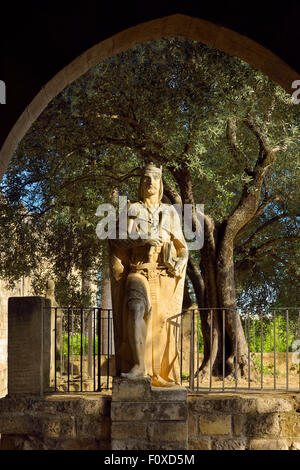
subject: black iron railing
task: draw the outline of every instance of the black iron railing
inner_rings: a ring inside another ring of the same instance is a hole
[[[178,373],[181,385],[188,387],[191,392],[259,391],[263,390],[300,392],[300,308],[286,308],[264,312],[247,313],[235,312],[234,316],[231,309],[197,309],[184,311],[169,318],[178,357]],[[50,381],[51,389],[56,392],[99,392],[109,390],[112,385],[112,378],[115,374],[115,359],[112,310],[95,307],[86,308],[60,307],[51,307],[51,362]],[[226,315],[231,315],[231,330],[236,331],[239,327],[243,333],[246,350],[242,370],[240,365],[237,335],[228,340],[228,324]],[[216,340],[218,344],[218,368],[214,367],[217,363],[210,353]],[[228,359],[229,351],[233,353],[232,370],[228,372]]]
[[[112,377],[115,372],[113,330],[112,310],[93,307],[87,308],[61,307],[51,307],[51,354],[50,377],[50,387],[56,392],[82,392],[107,390],[111,388]]]
[[[235,311],[233,316],[233,309],[200,309],[188,310],[172,317],[169,321],[174,329],[174,334],[179,361],[181,384],[187,386],[191,392],[197,392],[252,391],[264,390],[281,391],[300,391],[300,308],[282,308],[267,312],[243,313]],[[231,314],[231,330],[236,331],[240,327],[244,336],[244,362],[241,368],[239,338],[234,334],[228,339],[228,328],[226,315]],[[213,349],[213,341],[218,342],[217,359],[210,353]],[[229,371],[227,360],[231,352],[233,356],[232,367]],[[203,336],[203,323],[207,326]]]

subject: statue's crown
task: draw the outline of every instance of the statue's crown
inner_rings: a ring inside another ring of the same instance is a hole
[[[143,174],[146,175],[152,174],[156,174],[161,177],[162,175],[162,167],[159,168],[155,166],[153,162],[149,162],[144,168],[144,170]]]

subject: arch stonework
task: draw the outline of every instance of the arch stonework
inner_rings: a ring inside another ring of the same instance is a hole
[[[14,125],[7,137],[0,152],[0,179],[1,179],[18,144],[34,122],[53,98],[59,94],[63,89],[100,62],[116,54],[127,50],[135,45],[158,39],[162,37],[173,36],[183,37],[200,42],[234,56],[238,57],[258,69],[283,88],[290,94],[294,91],[291,87],[292,82],[300,78],[298,74],[276,55],[256,42],[229,29],[205,20],[184,15],[177,14],[143,23],[125,30],[95,45],[79,56],[52,78],[40,91],[26,108]]]

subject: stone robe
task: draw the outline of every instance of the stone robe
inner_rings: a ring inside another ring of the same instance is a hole
[[[116,370],[118,375],[122,372],[128,372],[134,364],[131,355],[127,334],[127,309],[126,305],[129,297],[138,291],[147,297],[147,302],[151,307],[151,313],[147,319],[147,332],[145,360],[147,373],[150,377],[154,375],[160,375],[164,380],[180,383],[176,335],[179,331],[167,320],[181,312],[184,287],[185,267],[180,277],[174,275],[173,269],[179,253],[182,248],[187,249],[178,215],[171,205],[161,204],[149,209],[141,202],[137,202],[128,207],[128,218],[127,239],[110,240],[110,260],[116,356]],[[153,238],[161,238],[164,244],[160,247],[155,247],[148,244],[141,245],[141,240],[148,237]]]

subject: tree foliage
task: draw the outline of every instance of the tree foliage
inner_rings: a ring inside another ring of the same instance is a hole
[[[98,269],[105,261],[104,247],[95,235],[97,206],[102,202],[114,201],[115,190],[135,200],[140,166],[150,160],[163,165],[166,196],[179,195],[183,203],[189,199],[186,188],[190,185],[193,201],[204,204],[205,212],[221,231],[239,205],[245,193],[258,192],[259,208],[234,239],[235,278],[240,306],[253,308],[258,305],[297,303],[299,287],[299,219],[300,215],[299,184],[300,180],[299,133],[300,107],[292,104],[291,97],[265,76],[237,58],[193,41],[177,38],[163,39],[134,47],[99,64],[69,86],[49,104],[20,143],[2,183],[1,215],[2,227],[0,275],[12,282],[25,273],[34,276],[37,293],[41,288],[42,270],[55,276],[61,300],[81,302],[76,272],[96,278]],[[264,158],[264,173],[260,188],[255,181],[255,173]],[[202,253],[191,252],[191,261],[199,267]],[[266,159],[266,148],[272,149],[271,158]],[[189,181],[181,188],[180,181]]]

